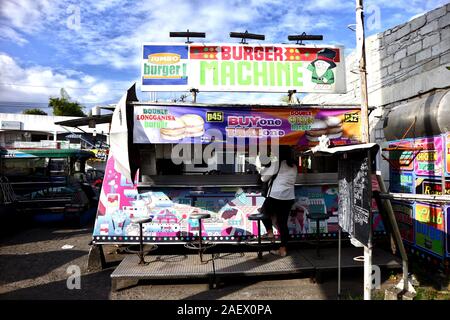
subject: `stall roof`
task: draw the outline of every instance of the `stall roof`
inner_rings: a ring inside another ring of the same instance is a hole
[[[314,152],[311,150],[306,151],[304,154],[307,155],[330,156],[335,154],[339,154],[353,152],[360,152],[365,150],[369,150],[376,154],[378,152],[379,146],[378,144],[374,143],[367,143],[363,144],[359,144],[343,146],[335,147],[324,149]]]
[[[14,149],[8,150],[10,149],[3,149],[0,154],[2,157],[9,158],[22,158],[37,157],[60,158],[67,158],[71,157],[76,158],[84,158],[86,159],[95,157],[95,154],[91,151],[75,149]]]
[[[90,121],[94,120],[96,124],[111,123],[113,113],[110,114],[95,116],[85,117],[81,118],[55,122],[56,125],[58,125],[70,127],[74,127],[85,126],[89,125]]]
[[[201,107],[220,107],[224,108],[245,107],[249,107],[282,108],[319,108],[330,109],[334,108],[338,109],[347,108],[361,108],[361,105],[349,104],[342,104],[338,103],[334,104],[253,104],[245,103],[247,104],[231,103],[202,103],[180,102],[157,102],[135,101],[130,103],[131,105],[140,106],[149,106],[153,105],[164,106],[178,106]]]

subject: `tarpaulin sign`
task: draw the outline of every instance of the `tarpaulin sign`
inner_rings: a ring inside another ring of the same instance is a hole
[[[170,106],[150,105],[148,106],[135,106],[134,111],[134,122],[133,143],[205,143],[225,141],[230,138],[249,138],[262,139],[277,138],[281,144],[292,145],[307,147],[317,145],[320,136],[325,135],[330,139],[331,145],[344,145],[360,143],[360,109],[330,109],[308,108],[303,109],[287,108],[222,108],[212,107]]]
[[[186,91],[193,88],[204,91],[267,92],[287,92],[294,89],[298,92],[345,93],[346,87],[344,57],[344,48],[340,46],[309,47],[294,45],[283,45],[279,44],[257,45],[227,44],[144,43],[142,51],[141,74],[141,91]]]

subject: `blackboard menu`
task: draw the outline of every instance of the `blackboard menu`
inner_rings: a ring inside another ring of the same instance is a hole
[[[369,159],[366,152],[363,157],[355,153],[350,153],[349,158],[345,159],[341,158],[338,164],[339,194],[339,224],[342,229],[367,247],[368,243],[370,230],[371,212],[370,208],[371,200],[371,185],[369,165]]]

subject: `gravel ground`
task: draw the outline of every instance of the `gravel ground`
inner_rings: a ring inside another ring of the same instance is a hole
[[[296,277],[246,278],[227,282],[223,288],[210,290],[204,281],[164,281],[142,282],[138,286],[117,292],[111,292],[110,275],[115,267],[93,273],[87,273],[86,266],[92,229],[33,228],[0,239],[0,299],[136,299],[147,299],[151,300],[166,299],[228,299],[233,300],[248,299],[252,300],[279,299],[336,299],[337,285],[336,274],[326,274],[322,284],[311,283],[308,275]],[[347,299],[362,299],[362,268],[361,271],[344,272],[342,280],[343,297]],[[81,289],[68,290],[67,285],[68,274],[66,269],[72,265],[79,266],[81,271]],[[382,298],[383,289],[393,284],[389,279],[390,271],[382,271],[383,280],[381,289],[374,292],[374,298]],[[121,256],[114,253],[115,247],[106,247],[107,261],[120,261]],[[61,249],[66,244],[74,247],[70,249]]]

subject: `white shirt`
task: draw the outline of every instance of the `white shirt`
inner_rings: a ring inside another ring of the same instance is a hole
[[[295,199],[295,184],[297,176],[297,166],[289,167],[284,159],[281,163],[280,169],[277,176],[273,182],[269,192],[268,197],[270,197],[281,200],[290,200]],[[276,174],[278,169],[277,166],[278,163],[273,163],[270,167],[261,169],[261,180],[264,182],[268,181],[272,176]]]

